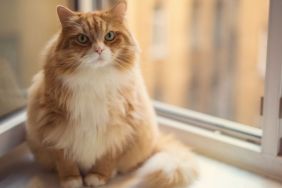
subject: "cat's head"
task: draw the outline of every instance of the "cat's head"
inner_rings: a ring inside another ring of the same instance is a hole
[[[109,10],[84,13],[80,12],[74,12],[62,6],[58,6],[57,9],[58,16],[62,27],[61,33],[58,39],[55,51],[59,64],[59,68],[66,71],[73,71],[80,68],[85,69],[91,68],[98,69],[102,67],[114,67],[121,70],[128,70],[134,65],[136,56],[137,47],[134,39],[129,31],[125,22],[125,18],[127,7],[126,1],[119,1],[113,8]]]

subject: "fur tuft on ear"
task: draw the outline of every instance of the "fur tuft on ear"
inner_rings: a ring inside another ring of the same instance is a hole
[[[117,2],[115,6],[111,9],[110,8],[110,13],[115,17],[121,20],[123,20],[125,18],[127,10],[127,4],[126,0],[121,0]]]
[[[57,8],[57,13],[60,21],[63,27],[64,24],[65,26],[65,24],[71,17],[75,15],[75,13],[69,9],[61,5],[58,5]]]

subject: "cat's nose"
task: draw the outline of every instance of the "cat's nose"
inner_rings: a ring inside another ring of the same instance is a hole
[[[104,49],[100,47],[96,47],[98,48],[95,48],[95,52],[99,54],[100,56],[104,50]]]

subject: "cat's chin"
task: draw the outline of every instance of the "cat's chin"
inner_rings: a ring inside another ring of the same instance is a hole
[[[109,63],[104,61],[98,61],[92,64],[93,69],[94,68],[104,68],[109,66]]]

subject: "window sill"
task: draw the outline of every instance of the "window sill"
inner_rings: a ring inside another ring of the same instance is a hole
[[[266,178],[246,171],[237,168],[208,158],[207,157],[199,156],[199,161],[201,172],[201,176],[199,179],[191,188],[201,188],[205,187],[218,188],[246,188],[244,187],[253,188],[263,187],[272,188],[281,188],[282,184]]]
[[[7,119],[0,122],[0,157],[6,153],[11,149],[22,143],[24,140],[25,139],[24,126],[23,126],[26,119],[26,112],[24,111],[22,111],[15,114]]]
[[[258,145],[246,142],[238,139],[225,136],[215,132],[208,131],[204,129],[175,121],[171,119],[164,118],[159,116],[158,119],[162,131],[175,134],[182,142],[193,148],[197,153],[240,168],[274,179],[282,182],[282,161],[281,157],[273,158],[262,154],[261,149]],[[26,112],[21,112],[9,120],[0,124],[0,157],[16,146],[24,142],[24,129],[23,125],[26,118]]]
[[[42,171],[34,162],[25,144],[22,145],[13,150],[6,155],[0,158],[0,188],[17,187],[23,187],[32,188],[40,185],[43,188],[51,186],[55,188],[58,187],[58,181],[55,175]],[[220,188],[227,188],[225,187],[234,188],[244,187],[253,188],[261,187],[274,188],[281,188],[282,184],[268,179],[222,163],[199,155],[198,160],[200,168],[200,176],[196,183],[189,188],[201,188],[205,187]],[[131,175],[117,178],[103,188],[130,188],[135,181],[135,180]]]

